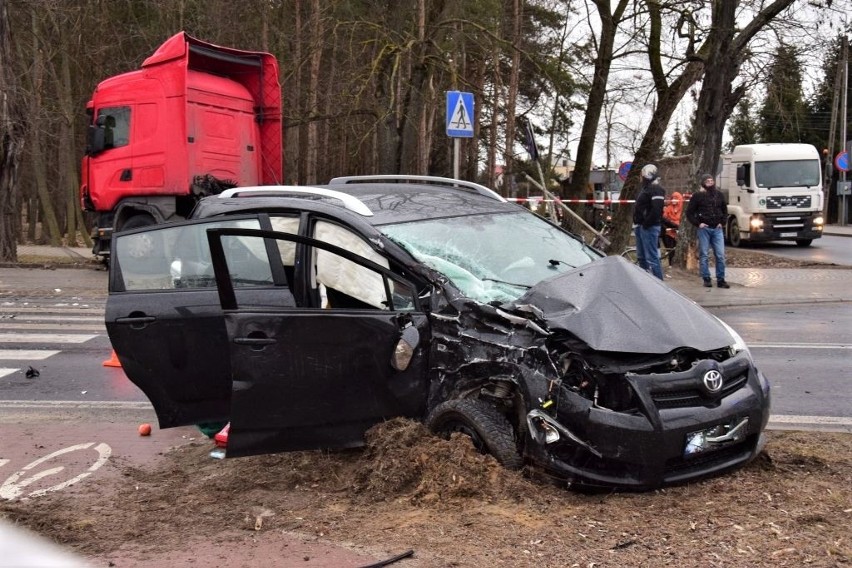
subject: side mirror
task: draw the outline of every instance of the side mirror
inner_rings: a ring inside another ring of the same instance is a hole
[[[755,191],[749,187],[750,177],[750,164],[742,164],[737,166],[736,171],[736,183],[740,188],[745,190],[751,194]]]
[[[403,371],[407,369],[419,343],[419,332],[416,327],[410,325],[403,330],[394,350],[391,361],[391,366],[398,371]]]
[[[86,149],[86,155],[93,156],[103,152],[106,146],[105,139],[105,130],[103,127],[96,125],[90,125],[87,130]],[[103,117],[99,117],[98,122],[100,123]]]

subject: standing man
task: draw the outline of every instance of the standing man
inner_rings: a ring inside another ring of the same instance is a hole
[[[727,217],[727,206],[724,195],[716,188],[714,177],[709,174],[702,174],[699,180],[702,189],[694,194],[689,201],[686,213],[687,218],[697,229],[699,248],[699,269],[705,287],[712,287],[709,266],[709,247],[713,249],[717,282],[719,288],[731,288],[725,280],[725,273],[724,228]]]
[[[659,240],[665,196],[665,189],[659,184],[657,168],[654,164],[647,164],[641,170],[642,186],[636,199],[633,217],[633,221],[636,238],[637,256],[640,267],[651,272],[655,277],[664,280],[660,259],[659,248]]]

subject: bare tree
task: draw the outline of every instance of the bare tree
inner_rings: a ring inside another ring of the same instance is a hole
[[[672,115],[683,97],[694,84],[702,78],[709,64],[714,70],[714,77],[703,82],[709,88],[723,88],[730,92],[739,64],[746,56],[749,43],[770,21],[793,2],[793,0],[776,0],[757,12],[751,22],[738,33],[734,34],[733,23],[724,29],[730,10],[736,10],[740,0],[713,0],[710,31],[696,49],[696,37],[692,36],[679,72],[671,81],[663,65],[662,48],[662,6],[659,0],[646,0],[649,19],[649,30],[647,52],[656,98],[656,104],[648,128],[634,157],[634,166],[641,166],[656,159]],[[734,105],[722,98],[711,103],[720,105],[716,112],[709,106],[714,93],[709,93],[704,101],[705,117],[713,119],[701,125],[712,129],[716,140],[721,140],[721,131],[728,116],[721,110]],[[620,229],[613,234],[612,250],[619,250],[627,244],[631,211],[626,207],[617,212],[616,225]],[[634,167],[628,175],[621,197],[629,200],[635,196],[639,185],[639,167]],[[687,236],[682,236],[683,245],[679,244],[675,259],[683,265]],[[721,143],[715,152],[720,150]]]
[[[584,198],[595,147],[595,139],[605,101],[610,70],[612,64],[617,28],[628,5],[628,0],[619,0],[612,10],[610,0],[592,0],[597,9],[601,25],[600,39],[597,45],[593,79],[586,104],[585,115],[578,146],[575,167],[567,192],[570,198]]]
[[[705,54],[705,75],[698,101],[694,131],[695,136],[690,173],[696,185],[699,172],[717,172],[722,143],[723,129],[734,108],[746,92],[746,84],[733,88],[748,46],[753,37],[774,18],[792,4],[794,0],[776,0],[757,13],[747,26],[737,33],[735,29],[737,2],[730,0],[717,0],[712,3],[712,26],[707,41],[708,48]],[[692,268],[695,261],[695,228],[685,222],[679,236],[674,263]]]
[[[7,0],[0,0],[0,258],[4,261],[17,261],[17,219],[18,173],[21,153],[25,137],[25,126],[23,120],[23,111],[12,66],[13,59]]]

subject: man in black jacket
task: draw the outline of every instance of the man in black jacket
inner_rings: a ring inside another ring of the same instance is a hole
[[[687,208],[686,215],[689,222],[696,226],[699,246],[699,269],[705,287],[712,287],[709,266],[709,249],[713,248],[717,283],[718,288],[730,288],[725,279],[724,227],[727,219],[727,206],[724,195],[716,188],[714,177],[709,174],[702,174],[699,179],[702,189],[691,197]]]
[[[659,247],[659,239],[666,191],[659,183],[656,165],[648,164],[642,168],[642,186],[635,203],[633,218],[634,228],[636,239],[637,255],[640,267],[647,270],[660,279],[664,279],[660,260]]]

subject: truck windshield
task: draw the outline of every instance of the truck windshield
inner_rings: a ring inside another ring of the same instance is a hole
[[[783,161],[768,161],[755,163],[755,177],[756,183],[759,188],[815,186],[820,186],[820,166],[818,160],[787,160]]]
[[[413,222],[380,227],[383,233],[410,252],[416,259],[443,274],[466,296],[482,303],[513,301],[539,282],[600,258],[597,253],[555,226],[530,213],[510,213],[473,215]]]

